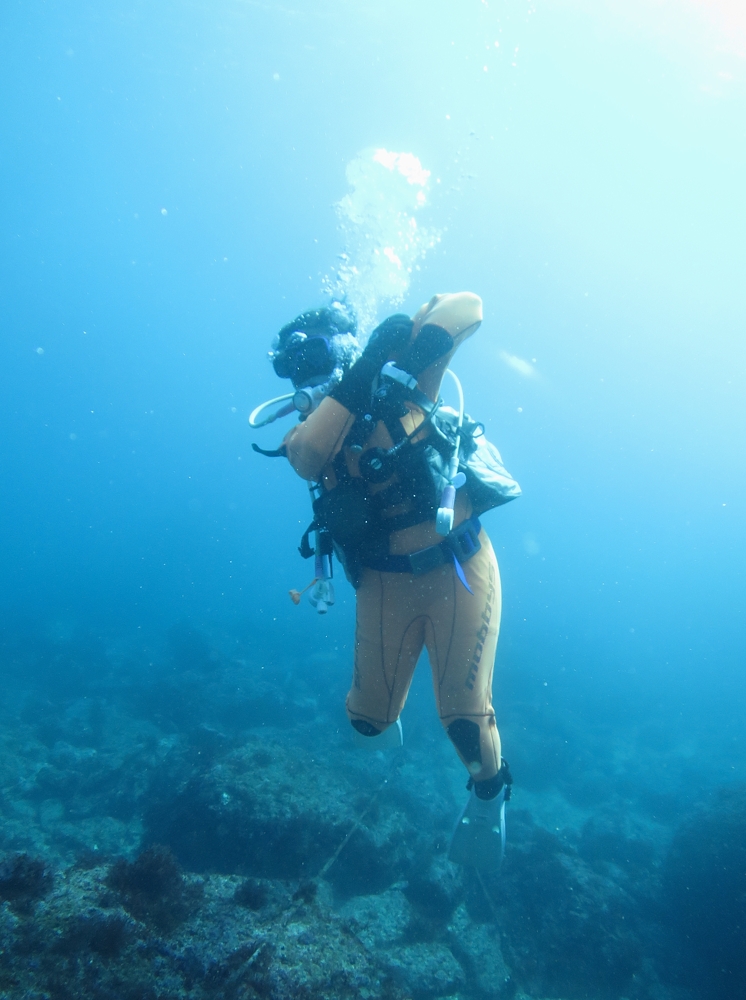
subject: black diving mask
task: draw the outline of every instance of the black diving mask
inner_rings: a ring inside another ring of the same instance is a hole
[[[327,379],[332,373],[335,367],[335,359],[332,345],[327,337],[318,335],[309,336],[300,330],[289,335],[281,350],[271,351],[269,355],[276,374],[281,378],[290,378],[295,387],[318,383]]]

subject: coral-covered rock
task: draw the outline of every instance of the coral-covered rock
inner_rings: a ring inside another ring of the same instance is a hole
[[[0,860],[0,900],[7,900],[15,910],[28,910],[32,904],[46,895],[52,887],[52,875],[44,861],[31,857],[25,852]]]
[[[694,813],[678,830],[674,837],[664,866],[663,879],[663,899],[670,923],[677,933],[680,952],[676,959],[668,963],[669,979],[694,980],[701,994],[708,997],[733,997],[746,995],[746,785],[720,791]],[[677,976],[671,977],[671,969],[679,970]]]
[[[268,886],[269,905],[259,914],[234,900],[241,879],[216,875],[199,881],[203,889],[200,905],[177,923],[157,927],[148,904],[138,920],[120,905],[120,894],[110,889],[111,872],[105,867],[83,869],[73,868],[60,872],[50,893],[39,902],[33,914],[0,910],[3,949],[0,958],[0,995],[11,997],[61,997],[79,1000],[171,1000],[181,996],[197,1000],[313,1000],[319,996],[329,1000],[403,1000],[404,994],[391,983],[386,965],[373,956],[350,929],[330,908],[324,892],[319,891],[310,903],[298,895],[296,886],[277,883]],[[144,870],[161,883],[156,898],[179,891],[169,861],[150,857],[120,872],[128,899],[143,889]],[[189,876],[179,876],[189,885]]]
[[[461,905],[456,911],[448,928],[448,938],[452,951],[465,970],[471,982],[486,996],[497,999],[512,997],[515,989],[511,973],[504,959],[501,946],[500,934],[494,924],[476,924],[470,920],[465,906]]]
[[[367,776],[367,790],[361,793],[348,776],[320,764],[317,754],[310,754],[284,740],[251,737],[222,755],[219,762],[203,770],[184,769],[181,782],[170,777],[153,791],[145,817],[148,840],[168,844],[186,868],[197,871],[209,870],[261,878],[308,879],[319,872],[354,827],[355,832],[328,874],[344,895],[362,894],[383,890],[407,870],[418,839],[405,814],[391,800],[379,802],[363,823],[358,821],[380,786],[380,780]]]
[[[266,905],[269,898],[269,890],[267,882],[252,878],[247,878],[237,887],[233,897],[234,901],[240,905],[245,906],[252,910],[260,910]]]
[[[377,895],[355,897],[346,901],[340,911],[340,915],[352,932],[356,935],[366,948],[372,951],[390,946],[402,941],[412,918],[412,910],[403,892],[398,888],[394,888]]]
[[[168,848],[156,845],[145,850],[132,862],[121,859],[112,865],[107,878],[107,885],[119,895],[126,910],[136,919],[151,923],[161,931],[168,931],[182,922],[197,903],[200,897],[199,885],[187,883],[175,858]]]
[[[446,997],[465,984],[465,977],[463,969],[445,944],[435,943],[418,943],[390,949],[383,957],[385,965],[395,982],[402,987],[408,995],[415,997]]]
[[[636,913],[634,900],[613,880],[590,869],[571,847],[546,830],[535,826],[527,815],[514,811],[510,824],[514,838],[499,879],[483,879],[479,886],[472,886],[470,911],[476,920],[489,921],[491,911],[498,913],[506,957],[515,977],[535,993],[577,996],[623,993],[641,964],[641,945],[635,931]]]

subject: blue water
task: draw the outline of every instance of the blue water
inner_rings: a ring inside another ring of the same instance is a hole
[[[175,624],[192,629],[223,650],[239,640],[313,692],[315,664],[325,657],[344,694],[354,630],[354,592],[339,578],[336,608],[324,619],[286,596],[311,576],[295,549],[309,518],[307,490],[284,462],[265,461],[251,451],[252,439],[273,448],[283,432],[251,433],[245,420],[253,406],[283,390],[265,356],[275,332],[298,312],[323,302],[322,284],[345,247],[334,206],[347,192],[346,165],[371,146],[414,153],[433,174],[423,221],[442,235],[414,273],[402,306],[379,305],[412,313],[435,292],[470,289],[484,298],[485,324],[454,360],[471,414],[483,422],[525,495],[484,519],[500,561],[505,598],[494,698],[505,749],[535,820],[551,827],[553,810],[592,809],[602,786],[644,816],[634,789],[666,794],[672,827],[714,790],[746,780],[744,649],[746,304],[744,23],[735,7],[672,2],[659,8],[516,0],[228,2],[8,2],[0,14],[0,249],[3,399],[0,604],[9,702],[21,705],[35,683],[51,705],[70,706],[63,675],[48,690],[23,667],[39,645],[106,649],[137,686],[142,663],[158,662]],[[426,677],[418,679],[408,713],[425,724],[433,712]],[[79,670],[99,670],[93,654]]]

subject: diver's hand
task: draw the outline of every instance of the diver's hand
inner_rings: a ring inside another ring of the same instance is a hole
[[[363,356],[379,362],[379,369],[387,361],[407,347],[411,338],[413,327],[413,321],[405,314],[394,314],[386,319],[373,331],[363,352]]]
[[[413,376],[418,377],[422,372],[441,358],[450,353],[454,347],[454,339],[448,331],[439,325],[429,323],[421,327],[415,342],[409,345],[400,358],[398,366]]]
[[[472,292],[459,292],[434,295],[414,316],[413,341],[410,349],[411,357],[401,357],[399,363],[402,367],[407,363],[420,370],[416,374],[419,389],[433,401],[437,400],[444,371],[457,348],[479,328],[483,317],[481,298]],[[420,367],[422,363],[427,361],[428,355],[434,357],[443,347],[447,349],[430,366]],[[444,339],[442,330],[450,337],[450,344]],[[426,335],[421,346],[417,346],[422,334]],[[432,331],[435,326],[442,332]]]
[[[363,414],[370,407],[373,383],[386,361],[406,347],[411,336],[413,323],[409,317],[403,314],[396,314],[384,320],[373,332],[361,356],[328,395],[352,413]]]

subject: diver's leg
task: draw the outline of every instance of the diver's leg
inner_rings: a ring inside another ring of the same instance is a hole
[[[425,620],[419,609],[419,589],[411,574],[384,573],[366,568],[357,595],[357,622],[353,682],[346,701],[347,712],[354,729],[364,737],[376,737],[397,721],[406,700],[415,667],[423,646]]]
[[[451,566],[446,573],[429,574],[439,586],[434,588],[426,638],[431,664],[436,701],[441,721],[458,754],[476,785],[477,793],[489,797],[496,795],[500,785],[501,743],[491,699],[492,677],[501,613],[501,594],[499,573],[493,549],[483,529],[480,535],[481,549],[462,567],[474,594],[470,594],[460,582]]]
[[[482,549],[462,567],[474,594],[469,594],[452,571],[450,583],[443,581],[443,590],[430,612],[426,637],[440,719],[470,775],[470,795],[459,817],[449,848],[449,860],[493,873],[500,870],[505,846],[505,804],[509,797],[512,780],[507,765],[501,758],[501,745],[491,701],[492,674],[501,612],[500,580],[495,556],[486,533],[480,533]]]

